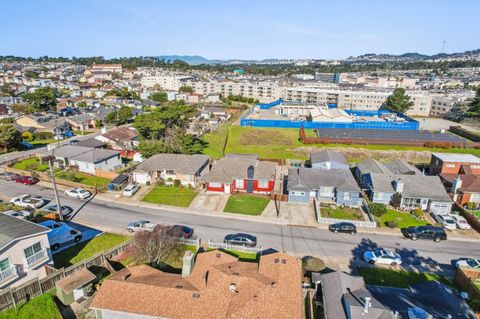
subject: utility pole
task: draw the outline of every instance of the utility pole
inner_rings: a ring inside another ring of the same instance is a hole
[[[55,158],[54,156],[55,148],[61,146],[60,145],[60,134],[58,134],[57,117],[57,115],[55,115],[55,126],[54,130],[56,135],[57,140],[57,144],[56,146],[52,151],[52,155],[48,157],[49,170],[53,186],[54,192],[57,208],[57,212],[60,218],[58,218],[62,221],[64,220],[63,213],[61,208],[60,199],[58,194],[58,190],[56,185],[55,176],[53,168],[53,161]]]

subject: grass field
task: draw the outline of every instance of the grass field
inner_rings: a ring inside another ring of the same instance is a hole
[[[181,188],[172,186],[156,186],[153,190],[148,193],[142,200],[143,201],[151,203],[167,205],[181,207],[188,207],[197,194],[194,190],[186,187]]]
[[[101,177],[91,175],[80,172],[68,172],[64,171],[57,174],[57,178],[64,179],[70,181],[79,183],[91,186],[106,186],[110,181],[109,179]]]
[[[362,210],[347,207],[339,208],[322,207],[321,209],[320,207],[321,216],[327,218],[343,219],[352,220],[363,220],[363,215],[361,211]]]
[[[165,260],[164,263],[166,266],[175,269],[180,269],[181,271],[183,264],[183,258],[187,250],[191,251],[196,254],[196,246],[178,244],[172,251]]]
[[[380,217],[375,217],[379,226],[382,227],[387,227],[386,223],[390,221],[397,221],[397,228],[403,228],[413,226],[423,226],[428,224],[428,222],[424,220],[419,220],[407,212],[401,212],[390,209],[385,214]]]
[[[25,304],[18,305],[16,309],[10,309],[4,312],[0,312],[0,319],[33,319],[31,318],[40,319],[61,319],[62,317],[55,303],[54,298],[54,292],[48,292],[44,294],[33,298]]]
[[[49,167],[47,163],[41,163],[39,159],[37,158],[27,158],[29,159],[22,160],[18,162],[16,162],[13,166],[13,168],[21,170],[30,171],[35,171],[42,172],[47,171]]]
[[[479,219],[480,217],[480,210],[477,210],[472,213],[475,214]]]
[[[373,268],[359,267],[359,274],[363,277],[366,284],[384,286],[403,288],[407,288],[410,285],[426,281],[431,281],[436,280],[445,284],[451,285],[451,282],[446,279],[445,277],[431,273],[423,273],[409,272],[401,270],[394,270],[382,268]]]
[[[130,239],[130,237],[122,235],[113,234],[109,233],[104,233],[95,237],[90,240],[85,241],[55,254],[53,254],[53,258],[54,264],[56,268],[67,267],[88,258],[90,258],[103,251],[107,250],[116,246]]]
[[[238,251],[222,249],[218,249],[221,251],[236,257],[240,259],[238,260],[245,261],[249,261],[253,262],[258,261],[259,257],[259,254],[253,253],[246,253]],[[210,248],[206,250],[208,251],[215,250]]]
[[[480,149],[460,149],[456,148],[450,149],[402,146],[382,145],[324,144],[304,145],[299,140],[299,129],[258,128],[252,127],[228,126],[228,142],[224,153],[258,154],[259,157],[281,159],[285,158],[298,159],[307,159],[308,155],[297,148],[304,147],[332,148],[339,147],[347,147],[370,150],[422,151],[438,152],[442,153],[469,153],[480,157]],[[222,157],[222,150],[226,135],[226,128],[222,127],[219,131],[209,133],[203,136],[208,145],[204,152],[214,158],[218,158]],[[314,136],[313,130],[306,130],[308,136]],[[348,159],[354,162],[356,159]]]
[[[228,200],[224,208],[224,212],[248,215],[252,215],[256,216],[261,214],[264,210],[268,204],[270,200],[264,197],[258,197],[253,195],[241,194],[231,195]]]
[[[54,139],[49,139],[45,140],[35,140],[27,142],[35,146],[41,146],[49,144],[56,142],[56,140]]]

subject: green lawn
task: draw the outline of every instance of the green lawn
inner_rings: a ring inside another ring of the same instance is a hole
[[[56,175],[57,178],[64,179],[70,181],[79,183],[91,186],[106,186],[110,181],[109,179],[92,175],[87,174],[82,172],[63,171]]]
[[[474,213],[479,219],[480,217],[480,210],[475,210],[477,211],[473,211],[473,215]]]
[[[194,190],[187,187],[161,186],[156,186],[153,190],[148,193],[142,200],[146,202],[173,206],[182,207],[188,207],[197,194]]]
[[[104,233],[97,236],[92,239],[78,244],[67,249],[57,253],[53,255],[54,264],[56,268],[67,267],[88,258],[90,258],[103,251],[107,250],[116,246],[130,239],[130,237],[122,235],[113,234],[109,233]]]
[[[340,208],[322,207],[320,209],[321,216],[327,218],[343,219],[350,220],[363,220],[363,214],[361,210],[347,207]]]
[[[14,163],[13,168],[21,170],[29,171],[33,171],[44,172],[48,170],[48,163],[41,163],[39,159],[34,157],[33,157]]]
[[[223,249],[218,249],[221,251],[236,257],[240,259],[242,261],[250,261],[255,262],[253,261],[258,261],[259,257],[259,254],[253,253],[246,253],[238,251]],[[214,250],[216,249],[210,248],[206,250],[209,251]]]
[[[18,305],[16,309],[10,309],[4,312],[0,312],[0,319],[33,319],[31,318],[40,319],[61,319],[62,317],[54,301],[54,292],[48,292],[44,294],[33,298],[28,302],[22,305]]]
[[[414,216],[407,212],[400,212],[392,209],[388,209],[387,213],[386,213],[380,217],[375,217],[379,226],[382,227],[387,227],[386,223],[390,221],[397,221],[397,228],[403,228],[413,226],[423,226],[429,223],[425,220],[417,220]]]
[[[164,262],[165,265],[170,268],[177,269],[182,269],[183,263],[183,258],[187,250],[191,251],[196,254],[196,246],[178,244],[172,251],[169,255]]]
[[[396,270],[381,268],[376,268],[359,267],[358,270],[360,275],[363,277],[366,284],[393,287],[406,288],[410,285],[425,281],[431,281],[436,280],[445,284],[451,285],[451,282],[444,277],[443,276],[431,273],[423,273],[409,272],[402,270]]]
[[[26,141],[29,143],[33,145],[38,147],[39,146],[50,144],[56,142],[56,140],[54,139],[47,139],[45,140],[40,140]]]
[[[388,150],[405,151],[409,150],[439,152],[442,153],[469,153],[480,157],[480,149],[461,149],[455,148],[449,149],[418,147],[383,145],[364,145],[322,144],[304,145],[299,140],[299,129],[294,129],[262,128],[254,127],[228,126],[229,134],[228,141],[225,153],[256,154],[263,158],[275,158],[308,159],[308,154],[297,148],[306,147],[315,147],[322,148],[343,147],[360,148],[370,150]],[[222,149],[226,134],[226,129],[223,128],[218,131],[212,132],[204,136],[204,140],[209,144],[204,151],[205,154],[209,155],[213,158],[220,158],[222,155]],[[313,136],[313,130],[306,130],[307,136]],[[348,159],[353,162],[357,159]]]
[[[76,135],[86,135],[94,133],[91,131],[79,131],[75,130],[72,132]]]
[[[240,194],[231,195],[228,200],[224,209],[224,212],[231,213],[250,215],[254,215],[256,216],[261,214],[269,203],[270,199],[263,197],[259,197],[254,195]]]

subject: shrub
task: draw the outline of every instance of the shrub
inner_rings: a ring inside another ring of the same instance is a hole
[[[475,204],[477,203],[472,202],[468,202],[464,204],[464,207],[467,209],[471,210],[475,209],[477,205]]]
[[[157,186],[165,186],[165,180],[163,179],[159,179],[156,183]]]
[[[307,256],[303,258],[303,265],[304,271],[309,272],[319,272],[325,269],[326,267],[324,262],[322,259],[310,256]]]
[[[413,210],[412,209],[411,214],[417,218],[418,220],[422,220],[424,219],[424,215],[422,210],[418,208],[417,208]]]
[[[387,213],[387,209],[385,205],[380,203],[370,203],[369,206],[370,212],[375,216],[380,217],[386,213]]]
[[[397,192],[393,194],[390,201],[390,205],[391,205],[396,208],[399,208],[401,204],[402,196],[400,193]]]
[[[398,226],[398,225],[397,221],[393,220],[389,221],[388,221],[385,223],[387,227],[392,228],[397,228]]]
[[[34,134],[34,138],[37,140],[47,140],[52,139],[54,138],[54,134],[51,132],[37,132]]]
[[[181,185],[181,181],[179,179],[175,179],[173,183],[173,184],[175,187],[179,187]]]
[[[28,131],[26,131],[21,134],[22,141],[23,140],[29,142],[29,141],[33,141],[34,137],[32,133]]]

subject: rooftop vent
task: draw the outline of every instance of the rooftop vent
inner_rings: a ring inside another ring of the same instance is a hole
[[[275,263],[279,263],[279,259],[275,259],[274,261]]]
[[[238,276],[241,275],[237,272],[233,272],[232,275]]]
[[[221,256],[221,254],[220,253],[216,253],[216,255],[214,255],[218,258],[222,257]]]
[[[194,298],[198,298],[196,299],[200,298],[200,294],[198,293],[193,293],[192,297]]]
[[[271,286],[272,288],[276,288],[277,284],[276,282],[271,282]]]
[[[233,293],[237,293],[237,287],[235,283],[231,283],[229,286],[229,290]]]
[[[283,259],[281,260],[282,264],[286,264],[286,259]]]
[[[183,285],[176,285],[175,288],[180,289],[184,288],[183,287]]]

